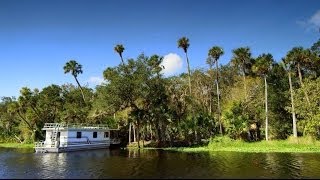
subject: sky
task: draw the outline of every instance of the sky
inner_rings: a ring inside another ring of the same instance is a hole
[[[22,87],[36,88],[41,89],[52,84],[62,85],[68,83],[76,84],[71,74],[64,74],[63,67],[68,60],[75,60],[83,66],[83,73],[78,76],[80,83],[86,86],[93,88],[104,80],[102,74],[107,67],[114,67],[121,63],[119,56],[114,50],[114,45],[123,44],[125,48],[123,55],[125,59],[138,57],[141,52],[148,56],[156,54],[164,57],[163,64],[166,68],[163,72],[166,77],[188,71],[184,51],[177,47],[177,40],[184,36],[188,37],[190,42],[188,53],[191,68],[207,68],[206,60],[209,49],[214,46],[219,46],[223,48],[225,53],[220,59],[220,64],[227,64],[231,58],[233,49],[245,46],[250,46],[253,58],[262,53],[271,53],[276,61],[281,60],[289,50],[296,46],[308,48],[320,38],[320,0],[174,0],[44,0],[0,0],[0,97],[9,96],[19,97],[19,92]]]

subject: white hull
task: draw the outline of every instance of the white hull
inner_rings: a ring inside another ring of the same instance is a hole
[[[57,147],[59,148],[53,147],[35,147],[35,151],[37,152],[44,153],[56,153],[63,152],[78,151],[82,150],[99,149],[108,149],[110,145],[108,144],[88,144],[84,145],[77,145],[65,147]]]

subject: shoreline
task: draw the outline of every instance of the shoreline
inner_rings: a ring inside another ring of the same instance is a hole
[[[211,142],[207,145],[200,146],[196,147],[168,147],[164,148],[150,147],[143,147],[139,149],[144,150],[160,150],[180,152],[196,152],[194,153],[201,152],[238,152],[259,153],[268,153],[272,152],[285,153],[320,153],[320,142],[316,141],[309,141],[299,142],[287,140],[283,140],[265,141],[265,140],[257,142],[245,142],[236,140],[232,141],[226,140],[227,141],[221,140],[223,141]],[[6,148],[29,149],[34,149],[34,143],[29,144],[23,143],[0,143],[0,148]],[[128,146],[120,149],[138,149],[138,147],[134,146]]]
[[[209,152],[233,152],[252,153],[320,153],[320,147],[317,147],[317,149],[313,148],[304,149],[306,148],[298,149],[294,148],[278,149],[273,149],[275,148],[269,149],[263,149],[257,150],[254,148],[243,148],[227,147],[212,149],[209,148],[204,146],[205,147],[177,147],[159,148],[155,148],[151,147],[139,148],[142,150],[160,150],[178,152],[194,153]],[[139,149],[135,147],[126,147],[128,148],[123,148],[126,149]]]
[[[160,149],[168,151],[183,152],[236,152],[259,153],[271,153],[275,152],[280,153],[320,153],[320,142],[318,141],[307,138],[297,138],[299,139],[290,138],[286,140],[276,140],[266,141],[264,140],[256,142],[246,142],[239,140],[232,140],[226,137],[217,138],[213,139],[208,145],[199,146],[195,147],[170,147],[164,148],[144,147],[140,149]],[[133,146],[127,146],[128,149],[137,149],[137,147]]]

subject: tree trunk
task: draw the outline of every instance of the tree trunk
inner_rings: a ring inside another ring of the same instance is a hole
[[[85,97],[83,91],[83,90],[77,78],[74,76],[75,79],[80,89],[82,96],[84,102],[87,102],[85,101]]]
[[[18,136],[17,137],[15,133],[14,136],[20,143],[23,143],[19,137]]]
[[[290,72],[288,73],[289,77],[289,81],[290,89],[291,99],[292,111],[293,127],[293,133],[294,137],[297,137],[297,131],[296,122],[296,118],[294,106],[294,95],[291,78],[291,74]]]
[[[123,54],[119,54],[123,65],[125,65],[124,62],[122,55]]]
[[[129,140],[130,141],[128,141],[130,145],[131,141],[131,121],[129,124],[129,138],[128,136]]]
[[[194,130],[195,142],[198,143],[198,134],[196,129]]]
[[[244,85],[245,97],[246,102],[247,100],[247,93],[246,80],[245,71],[243,67],[243,81]]]
[[[266,137],[266,141],[268,141],[268,106],[267,91],[267,83],[266,76],[264,76],[265,86],[265,110],[266,116],[266,120],[265,124],[266,122],[265,133]]]
[[[302,76],[301,72],[300,63],[298,63],[298,64],[297,68],[298,66],[298,71],[300,84],[303,89],[303,91],[305,95],[308,105],[310,106],[310,101],[307,93],[304,88],[304,84],[302,80]]]
[[[136,127],[134,123],[133,124],[132,126],[133,130],[133,142],[136,142]]]
[[[188,56],[186,51],[185,55],[186,53],[186,57],[188,68],[188,75],[189,85],[189,89],[190,97],[192,92],[191,87],[191,75],[189,61]]]
[[[139,150],[140,148],[140,123],[138,119],[137,124],[137,135],[138,145]]]
[[[25,122],[31,131],[35,130],[34,129],[31,125],[26,119],[27,118],[25,118],[21,115],[19,111],[17,113],[20,118]]]
[[[153,139],[153,135],[151,122],[149,126],[150,134],[150,141],[154,140]]]
[[[218,65],[218,61],[216,58],[216,79],[217,95],[218,111],[218,119],[220,128],[220,132],[221,136],[223,134],[222,129],[222,125],[220,116],[221,112],[220,105],[220,98],[219,83],[219,72]]]
[[[209,97],[210,98],[209,101],[209,113],[211,116],[212,112],[212,100],[211,91]],[[210,89],[211,89],[211,88],[210,87]]]

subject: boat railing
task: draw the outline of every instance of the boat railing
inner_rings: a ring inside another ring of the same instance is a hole
[[[40,142],[35,142],[35,147],[44,147],[44,141],[38,141]]]
[[[45,123],[44,128],[44,129],[51,128],[58,128],[56,127],[63,128],[73,128],[90,129],[109,129],[108,125],[104,124],[100,124],[92,125],[91,126],[87,124],[74,124],[58,123]]]

